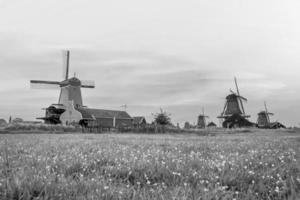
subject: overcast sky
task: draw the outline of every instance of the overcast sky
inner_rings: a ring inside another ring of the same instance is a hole
[[[276,113],[271,119],[280,121],[288,125],[299,125],[300,101],[299,86],[300,64],[300,1],[296,0],[189,0],[185,1],[179,0],[112,0],[108,1],[90,0],[0,0],[0,95],[0,117],[8,119],[10,115],[30,120],[44,115],[42,108],[58,102],[59,90],[38,90],[30,89],[29,79],[36,79],[57,81],[62,80],[62,68],[63,64],[62,49],[71,49],[70,71],[83,80],[95,80],[96,89],[83,89],[83,100],[85,105],[92,108],[121,109],[122,104],[128,104],[127,110],[131,116],[144,115],[150,122],[153,118],[150,114],[158,112],[160,107],[172,114],[173,123],[194,122],[204,106],[210,121],[219,122],[216,118],[222,111],[229,89],[235,89],[233,77],[237,76],[241,94],[249,100],[245,107],[246,112],[251,115],[251,120],[256,121],[258,112],[263,109],[263,101],[267,102],[270,111]]]

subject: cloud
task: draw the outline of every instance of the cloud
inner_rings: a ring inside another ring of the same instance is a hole
[[[206,54],[204,49],[198,48],[199,52],[194,52],[199,58],[187,55],[190,50],[181,49],[176,51],[163,51],[159,48],[153,49],[148,46],[140,47],[133,45],[129,48],[121,46],[112,48],[101,47],[98,43],[94,45],[86,44],[78,45],[74,40],[71,47],[70,74],[76,73],[79,78],[85,80],[95,80],[97,89],[83,89],[83,96],[86,106],[97,108],[119,109],[122,104],[128,104],[128,111],[133,115],[144,115],[151,118],[151,113],[158,111],[161,106],[171,112],[174,122],[193,121],[204,106],[207,114],[211,116],[211,120],[216,122],[215,118],[221,111],[230,88],[235,89],[233,77],[237,76],[241,93],[250,100],[245,106],[247,111],[255,118],[264,100],[276,106],[276,110],[281,119],[285,117],[292,122],[296,122],[295,114],[289,116],[289,112],[284,112],[285,106],[290,100],[296,109],[297,105],[293,99],[299,99],[297,81],[296,72],[275,63],[275,68],[266,67],[262,70],[252,66],[258,61],[256,56],[263,58],[260,50],[257,54],[251,54],[255,49],[255,45],[249,50],[238,45],[231,49],[226,50],[227,46],[219,49],[214,53],[210,52]],[[44,114],[41,108],[57,102],[59,90],[30,90],[28,81],[32,79],[51,80],[61,80],[63,61],[61,48],[65,47],[67,43],[57,44],[52,44],[41,42],[35,37],[20,34],[0,33],[0,63],[1,67],[0,82],[2,86],[0,90],[2,97],[0,101],[3,113],[13,113],[33,119]],[[292,78],[283,74],[295,74]],[[236,64],[246,64],[239,68]],[[247,57],[246,62],[241,55]]]

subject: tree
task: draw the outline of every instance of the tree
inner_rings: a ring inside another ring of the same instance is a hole
[[[170,125],[171,123],[171,121],[170,114],[162,110],[164,109],[160,108],[160,113],[156,113],[154,116],[154,118],[155,124],[160,125],[162,127],[163,131],[164,133],[165,131],[165,127],[166,125]]]

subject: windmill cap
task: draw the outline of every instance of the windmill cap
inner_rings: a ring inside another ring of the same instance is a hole
[[[266,115],[267,112],[265,111],[261,111],[257,114],[260,115]],[[273,113],[268,112],[269,115],[273,115]]]
[[[238,97],[238,95],[234,94],[230,94],[225,98],[228,99],[234,99]]]
[[[74,77],[72,78],[71,78],[67,80],[61,82],[60,85],[62,87],[70,85],[73,86],[79,86],[77,87],[81,86],[81,82],[78,78]]]

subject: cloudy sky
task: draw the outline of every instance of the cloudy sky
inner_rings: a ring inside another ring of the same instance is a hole
[[[269,110],[275,113],[271,120],[278,120],[288,125],[299,125],[300,101],[299,86],[300,66],[300,1],[296,0],[225,0],[153,0],[149,1],[139,0],[112,0],[108,1],[98,0],[0,0],[0,95],[0,117],[6,119],[10,116],[32,120],[44,114],[43,108],[58,101],[59,90],[38,90],[30,89],[29,79],[54,80],[62,80],[62,68],[63,64],[62,49],[71,49],[71,75],[75,72],[81,80],[95,80],[96,89],[83,89],[84,105],[95,108],[120,109],[122,104],[128,104],[127,110],[132,116],[143,115],[152,120],[152,113],[158,112],[160,107],[172,114],[172,122],[181,124],[185,121],[196,122],[196,118],[203,106],[211,121],[218,123],[217,117],[222,111],[229,89],[235,89],[233,77],[237,76],[242,95],[249,99],[245,106],[246,112],[252,116],[251,120],[256,122],[257,114],[263,107],[263,102],[267,101]]]

